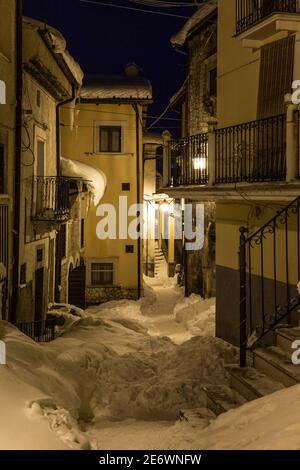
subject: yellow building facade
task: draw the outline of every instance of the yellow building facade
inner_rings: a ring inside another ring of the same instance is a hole
[[[128,216],[129,207],[143,202],[143,110],[152,100],[152,91],[149,82],[141,77],[105,77],[101,76],[86,81],[74,111],[75,121],[71,124],[69,108],[63,111],[62,128],[62,156],[80,162],[104,173],[106,180],[106,188],[101,200],[102,212],[98,204],[90,207],[85,227],[86,302],[90,304],[125,298],[138,299],[142,292],[142,239],[131,239],[128,233],[128,226],[137,218],[137,209],[133,208]],[[110,205],[116,222],[115,232],[112,237],[98,237],[97,228],[109,210],[106,205]]]

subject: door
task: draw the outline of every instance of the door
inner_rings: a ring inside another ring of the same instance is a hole
[[[44,318],[44,268],[39,268],[35,273],[35,321],[42,321]]]
[[[82,309],[86,308],[85,296],[86,278],[86,266],[80,266],[70,271],[69,272],[68,297],[68,303],[76,306]]]

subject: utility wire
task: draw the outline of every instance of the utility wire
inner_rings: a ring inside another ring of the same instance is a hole
[[[116,5],[109,3],[105,3],[94,0],[80,0],[80,2],[84,3],[97,5],[100,6],[105,6],[109,7],[116,8],[133,11],[144,13],[146,13],[160,15],[185,19],[190,19],[188,18],[190,17],[181,15],[163,12],[162,12],[147,10],[140,8],[128,7],[121,5]]]

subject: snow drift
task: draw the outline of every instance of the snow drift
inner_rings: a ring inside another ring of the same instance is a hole
[[[79,177],[84,179],[90,190],[93,195],[93,203],[95,206],[98,205],[104,194],[106,189],[107,183],[107,179],[105,174],[100,170],[78,161],[62,157],[61,160],[62,172],[63,176],[70,177]]]

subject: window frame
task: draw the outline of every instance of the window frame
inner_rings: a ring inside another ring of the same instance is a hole
[[[93,288],[98,288],[117,287],[118,285],[118,259],[116,258],[92,258],[86,260],[87,272],[86,283],[87,281],[87,286]],[[93,264],[112,264],[113,266],[112,273],[113,271],[113,284],[93,284],[92,281],[92,268]]]
[[[126,121],[94,121],[94,154],[103,156],[107,155],[108,156],[119,156],[125,154],[125,135],[126,135],[125,131]],[[102,151],[100,143],[100,129],[105,127],[110,128],[120,128],[120,152],[112,151]]]

